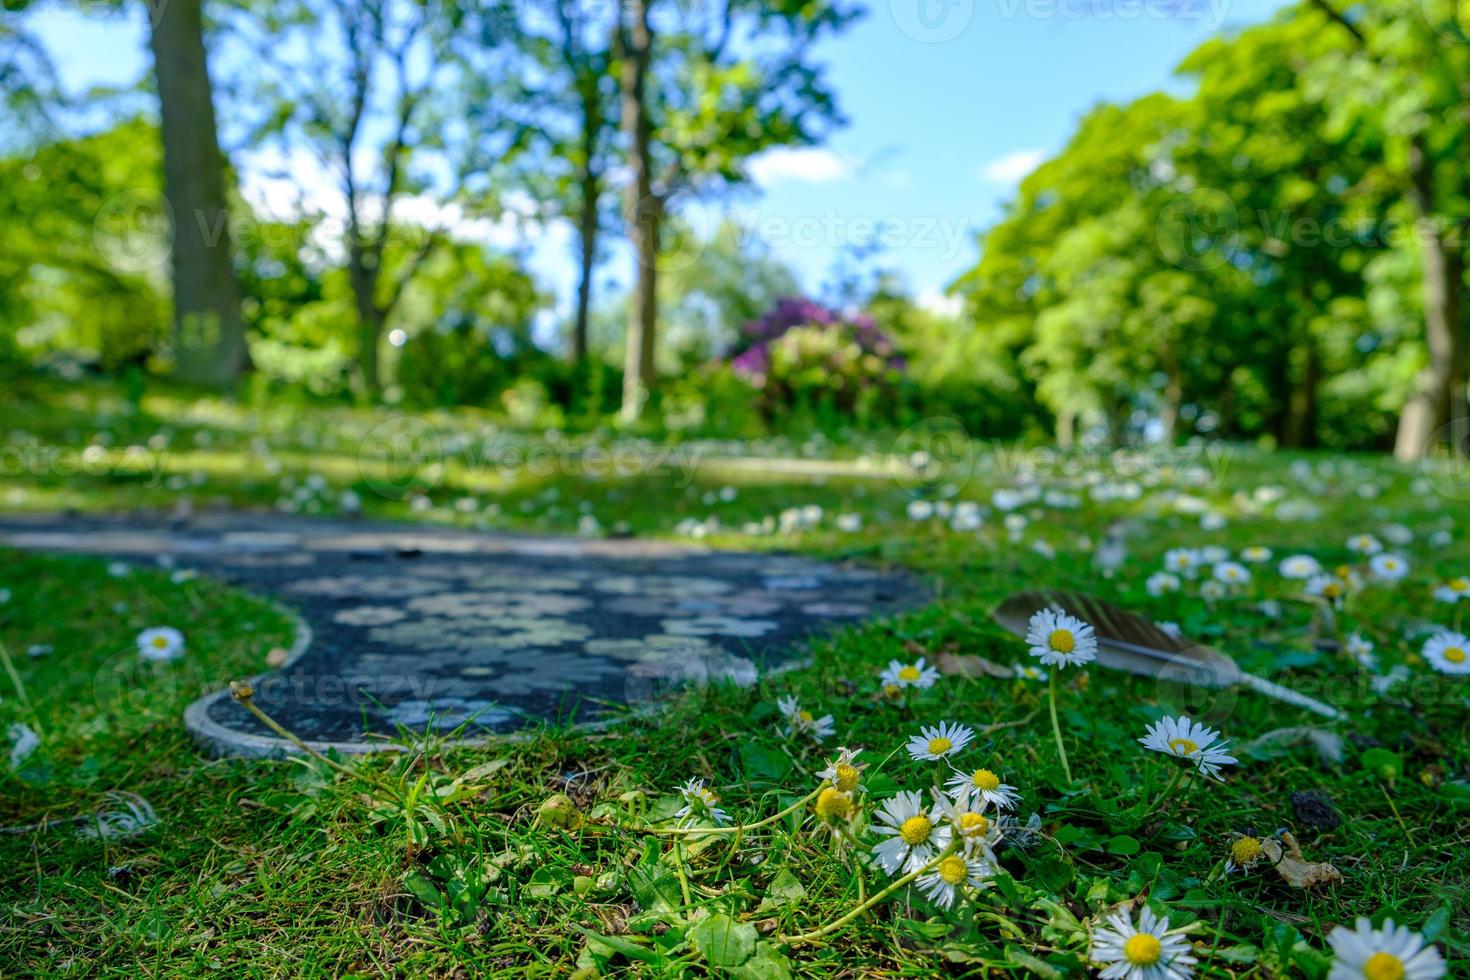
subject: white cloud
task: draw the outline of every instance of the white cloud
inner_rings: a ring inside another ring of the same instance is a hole
[[[805,147],[801,148],[776,148],[757,156],[748,165],[750,175],[757,184],[765,186],[784,181],[815,183],[827,183],[850,177],[851,169],[848,162],[826,148]]]
[[[1016,184],[1040,165],[1047,157],[1046,151],[1039,149],[1028,149],[1011,153],[984,164],[979,168],[978,175],[984,181],[992,184],[1008,186]]]

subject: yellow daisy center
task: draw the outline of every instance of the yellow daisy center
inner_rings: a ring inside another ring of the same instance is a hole
[[[994,791],[998,789],[1000,785],[1000,780],[993,772],[987,769],[981,769],[974,772],[972,779],[972,784],[977,788],[986,791]]]
[[[928,817],[921,814],[905,820],[900,829],[900,837],[907,845],[914,846],[927,842],[932,831],[932,824]]]
[[[900,686],[893,684],[885,684],[882,689],[882,693],[889,698],[895,698],[901,695],[902,692]]]
[[[854,766],[846,764],[839,764],[834,767],[835,775],[834,781],[837,789],[845,793],[850,793],[857,787],[860,776],[859,770]]]
[[[1168,743],[1171,749],[1178,755],[1188,755],[1198,751],[1198,745],[1193,741],[1183,737],[1171,739]]]
[[[1252,837],[1242,837],[1234,842],[1231,848],[1231,855],[1234,862],[1242,865],[1255,860],[1261,855],[1262,849],[1259,839]]]
[[[156,648],[162,649],[168,647],[168,641],[166,637],[162,636],[156,636],[151,640],[152,645]]]
[[[951,856],[941,861],[937,866],[936,871],[943,880],[951,885],[959,885],[967,879],[968,869],[964,860],[957,856]]]
[[[1336,582],[1327,583],[1323,588],[1323,596],[1330,598],[1335,598],[1340,596],[1343,591],[1342,585]]]
[[[1335,575],[1340,579],[1347,580],[1352,574],[1352,570],[1350,566],[1346,565],[1340,565],[1335,570]]]
[[[1457,578],[1448,583],[1449,588],[1455,592],[1470,592],[1470,579],[1461,578]]]
[[[814,720],[812,713],[806,710],[801,710],[798,714],[800,721],[806,724],[811,724]]]
[[[942,736],[933,738],[928,743],[928,750],[931,755],[941,755],[951,750],[953,746],[951,740]]]
[[[915,665],[908,665],[901,668],[898,672],[898,676],[901,680],[909,682],[917,682],[920,678],[920,671]]]
[[[1124,947],[1124,957],[1131,964],[1139,966],[1150,966],[1156,964],[1162,956],[1162,949],[1161,944],[1155,936],[1147,933],[1137,933],[1128,939]]]
[[[1400,958],[1385,952],[1377,952],[1368,959],[1363,968],[1364,976],[1370,980],[1402,980],[1406,974],[1405,968]]]
[[[839,819],[847,816],[850,808],[851,799],[848,794],[831,787],[827,787],[822,790],[817,799],[816,808],[818,815],[825,819]]]
[[[1071,631],[1063,628],[1058,628],[1049,635],[1049,645],[1055,651],[1061,653],[1070,653],[1075,649],[1076,643],[1075,637]]]
[[[1459,647],[1447,647],[1443,652],[1443,656],[1447,661],[1458,664],[1466,661],[1467,657],[1466,651]]]
[[[966,812],[959,817],[958,826],[962,834],[969,835],[987,833],[989,826],[989,820],[982,814],[975,812]]]

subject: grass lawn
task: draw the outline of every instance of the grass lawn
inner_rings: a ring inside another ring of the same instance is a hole
[[[1437,627],[1466,629],[1470,600],[1436,601],[1433,589],[1470,573],[1470,547],[1451,475],[1364,458],[1274,456],[1235,446],[1159,457],[1066,459],[981,444],[923,475],[884,455],[894,442],[724,445],[537,434],[493,418],[431,416],[439,466],[397,467],[406,444],[380,436],[388,413],[257,413],[152,395],[133,407],[110,389],[36,389],[4,410],[8,444],[0,501],[9,511],[226,504],[312,513],[362,513],[520,529],[684,535],[727,547],[776,548],[907,565],[936,584],[929,607],[813,644],[809,665],[746,689],[724,686],[688,692],[606,731],[547,730],[474,750],[425,740],[366,760],[212,761],[187,741],[179,716],[197,694],[258,670],[290,628],[270,604],[163,569],[110,570],[104,561],[2,555],[0,729],[35,731],[40,745],[5,774],[0,819],[0,975],[209,975],[714,976],[1087,976],[1090,929],[1122,903],[1147,906],[1188,932],[1200,976],[1327,976],[1330,929],[1359,917],[1392,918],[1443,945],[1455,976],[1470,969],[1466,818],[1470,802],[1466,679],[1436,672],[1420,652]],[[1239,761],[1216,783],[1137,742],[1179,692],[1095,665],[1056,670],[1058,719],[1073,779],[1065,778],[1050,720],[1047,682],[1013,670],[1036,661],[990,615],[1008,593],[1044,586],[1084,589],[1228,652],[1248,671],[1328,701],[1345,714],[1338,723],[1242,689],[1201,703]],[[870,859],[877,813],[901,791],[925,792],[950,774],[990,768],[1018,794],[985,886],[943,909],[918,888],[900,887]],[[1226,873],[1233,843],[1245,835],[1274,848],[1287,830],[1308,862],[1331,862],[1341,879],[1298,889],[1268,860]],[[1211,567],[1156,596],[1147,586],[1172,548],[1224,548],[1251,573],[1247,584],[1209,586]],[[1330,618],[1278,569],[1294,553],[1353,570],[1363,583]],[[844,807],[813,800],[838,745],[861,747],[862,787]],[[680,785],[702,779],[733,822],[727,830],[679,830]],[[970,726],[977,737],[945,763],[910,759],[906,741],[943,720]],[[173,663],[143,663],[133,647],[138,631],[163,624],[185,632],[188,653]],[[922,656],[946,670],[933,686],[886,692],[879,673]],[[1410,569],[1400,581],[1380,581],[1347,540],[1370,533]],[[778,700],[789,696],[836,729],[825,741],[787,732]],[[125,792],[149,803],[153,820],[102,834],[95,812],[125,809]],[[1354,633],[1375,645],[1362,662],[1338,643]],[[1248,547],[1271,548],[1270,561],[1245,562]],[[749,466],[741,457],[780,458],[791,465]]]

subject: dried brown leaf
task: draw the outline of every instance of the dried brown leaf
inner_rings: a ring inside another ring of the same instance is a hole
[[[1268,838],[1262,842],[1262,849],[1282,878],[1294,888],[1309,889],[1342,881],[1342,875],[1332,864],[1325,862],[1307,862],[1298,843],[1291,833],[1282,833],[1279,838]]]

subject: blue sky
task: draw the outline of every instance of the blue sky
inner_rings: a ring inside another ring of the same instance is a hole
[[[1171,71],[1186,53],[1215,31],[1264,20],[1280,5],[1279,0],[871,0],[868,16],[819,50],[849,123],[820,148],[773,152],[753,165],[757,191],[707,205],[704,221],[730,213],[745,233],[761,240],[813,290],[823,283],[843,248],[878,239],[883,245],[875,263],[900,272],[913,292],[936,304],[944,285],[976,260],[975,235],[998,217],[1015,184],[1035,163],[1064,144],[1079,117],[1098,102],[1125,100],[1159,88],[1180,88]],[[140,18],[81,19],[76,13],[51,12],[33,19],[70,87],[131,83],[147,69],[146,45]],[[553,230],[532,251],[532,266],[565,310],[571,293],[572,268],[565,230]],[[605,279],[626,280],[625,254],[611,258]]]

